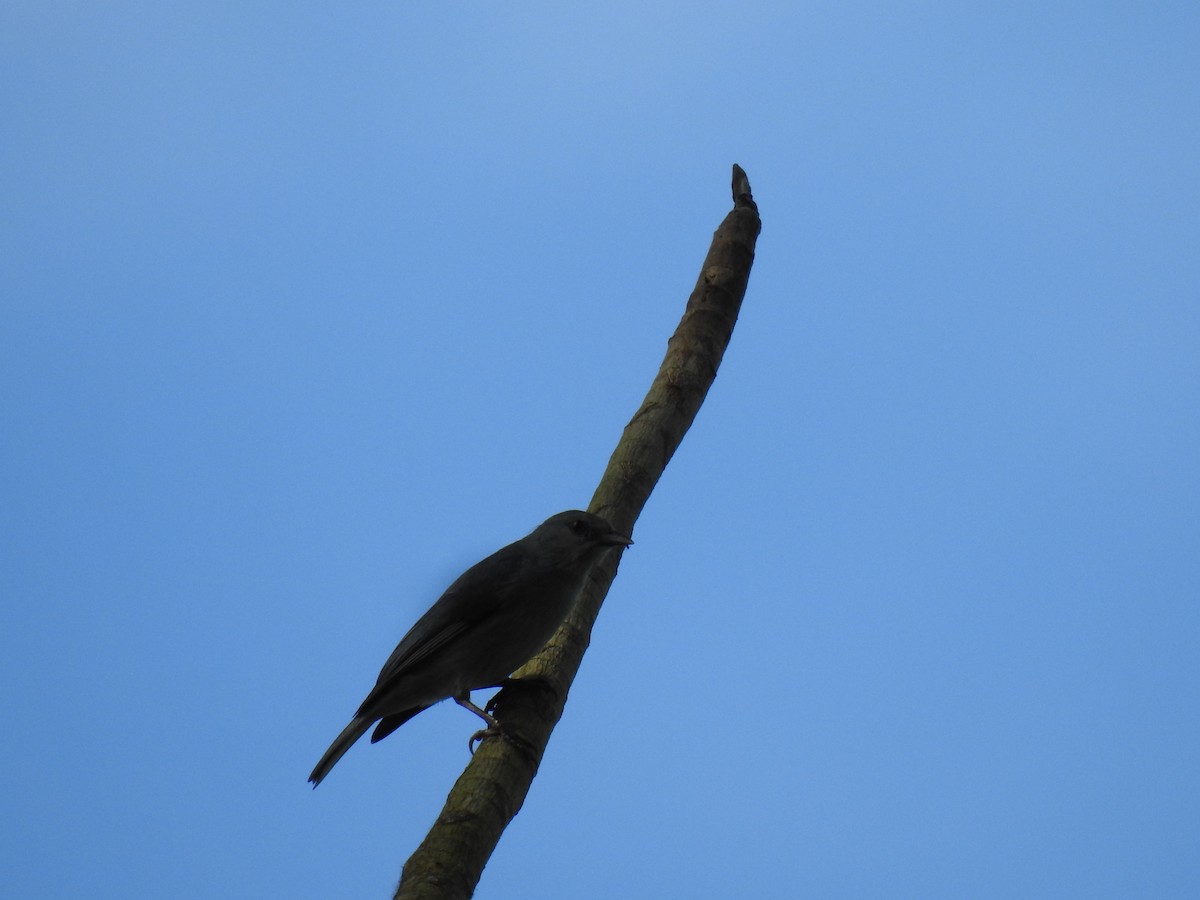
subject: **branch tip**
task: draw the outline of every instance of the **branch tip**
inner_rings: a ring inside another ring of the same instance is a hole
[[[750,185],[746,173],[739,165],[735,163],[732,168],[733,172],[732,179],[732,192],[735,206],[739,206],[752,204],[753,200]]]

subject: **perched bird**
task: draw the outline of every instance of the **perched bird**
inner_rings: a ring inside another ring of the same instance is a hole
[[[601,517],[574,509],[551,516],[528,535],[498,551],[465,571],[407,632],[384,665],[375,686],[317,764],[308,779],[315,787],[354,743],[378,720],[370,741],[376,743],[432,704],[450,698],[483,718],[493,733],[499,726],[494,719],[469,701],[471,690],[497,686],[545,645],[574,606],[590,568],[612,547],[627,547],[633,543]]]

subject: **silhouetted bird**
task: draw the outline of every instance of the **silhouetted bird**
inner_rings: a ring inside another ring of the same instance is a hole
[[[378,742],[429,706],[449,698],[485,719],[491,733],[499,729],[494,719],[470,701],[470,690],[497,686],[545,645],[574,605],[590,569],[609,548],[631,546],[632,540],[614,530],[602,517],[574,509],[552,516],[525,537],[497,551],[462,574],[404,636],[383,667],[376,683],[349,723],[324,754],[309,777],[315,788],[348,749],[378,720],[370,741]]]

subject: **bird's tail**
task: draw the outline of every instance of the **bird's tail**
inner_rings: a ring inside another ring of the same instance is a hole
[[[321,758],[307,780],[312,783],[314,788],[323,780],[332,768],[358,739],[371,727],[376,719],[359,716],[353,719],[336,738]]]

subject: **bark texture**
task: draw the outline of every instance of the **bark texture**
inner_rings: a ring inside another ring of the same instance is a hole
[[[443,810],[422,843],[407,861],[394,897],[398,900],[469,898],[503,830],[521,808],[588,644],[592,627],[615,573],[621,554],[612,553],[594,570],[574,611],[547,647],[512,676],[515,683],[501,690],[493,700],[495,715],[509,733],[519,736],[520,742],[496,739],[483,742],[450,792]],[[715,233],[699,277],[658,372],[642,404],[625,429],[588,508],[630,535],[637,517],[699,409],[715,376],[736,322],[748,280],[761,223],[745,172],[734,164],[732,185],[734,206]]]

